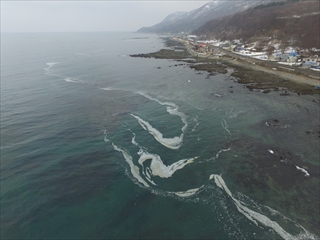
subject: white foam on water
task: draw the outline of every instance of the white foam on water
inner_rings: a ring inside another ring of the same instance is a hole
[[[167,112],[171,115],[175,115],[180,117],[182,122],[184,123],[183,127],[181,128],[182,132],[182,134],[178,137],[173,138],[175,142],[179,138],[180,145],[179,143],[178,145],[180,146],[175,145],[173,149],[176,149],[180,147],[182,143],[183,137],[184,134],[188,126],[187,120],[187,116],[183,113],[178,111],[179,107],[174,103],[170,102],[163,102],[156,98],[150,96],[142,92],[135,92],[148,99],[156,102],[163,106],[167,106],[166,107]],[[106,88],[99,88],[106,91],[117,90],[121,90],[112,87],[108,87]],[[150,124],[140,118],[136,117],[138,116],[131,115],[134,116],[137,120],[141,119],[143,121],[141,122],[147,123],[144,125],[148,125],[151,126]],[[162,135],[159,131],[153,128],[152,128],[158,136]],[[143,125],[142,127],[146,130],[147,130]],[[168,141],[171,138],[167,138]],[[140,125],[142,124],[139,121]]]
[[[225,191],[227,195],[231,198],[237,209],[241,213],[248,219],[257,225],[261,224],[272,229],[280,236],[284,239],[318,239],[315,235],[311,234],[298,224],[295,224],[297,228],[303,230],[298,235],[294,236],[284,230],[277,222],[273,221],[266,216],[250,209],[247,207],[240,201],[234,198],[231,192],[226,185],[222,177],[216,174],[211,174],[209,178],[210,180],[214,179],[217,186]],[[146,167],[146,171],[142,171],[147,180],[152,184],[156,185],[151,179],[152,176],[158,176],[164,178],[168,178],[172,176],[174,172],[193,162],[198,157],[180,160],[168,166],[164,165],[161,159],[158,155],[149,153],[141,147],[138,153],[140,157],[138,161],[143,168],[143,163],[148,160],[151,160],[150,168]],[[205,185],[198,188],[195,188],[184,191],[179,191],[173,192],[150,188],[149,184],[141,177],[139,167],[134,164],[131,156],[127,151],[112,144],[115,150],[121,152],[129,166],[133,177],[139,182],[149,189],[151,192],[165,196],[174,196],[185,198],[192,196],[198,193]],[[132,142],[135,146],[140,146],[135,140],[135,133]],[[274,210],[268,207],[271,213],[281,214]]]
[[[50,63],[46,63],[49,67],[53,67],[52,66],[59,63],[60,62],[48,62]]]
[[[45,69],[48,69],[59,63],[60,62],[50,62],[45,64],[48,65],[48,68]]]
[[[61,75],[54,73],[55,72],[50,69],[57,64],[61,63],[63,62],[50,62],[45,64],[49,66],[46,68],[44,68],[46,76],[47,75],[53,76],[57,77],[65,79],[64,80],[64,81],[72,83],[91,83],[86,81],[80,80],[74,77],[70,77]]]
[[[107,135],[105,135],[104,140],[104,142],[109,142],[110,141],[107,137]]]
[[[150,100],[154,101],[158,103],[163,106],[166,106],[167,112],[172,115],[176,115],[180,117],[182,122],[184,123],[184,125],[181,129],[182,131],[181,140],[182,142],[183,136],[187,128],[188,124],[186,118],[187,120],[187,116],[183,113],[178,111],[179,107],[174,103],[170,102],[163,102],[156,98],[150,96],[142,92],[135,92],[149,99]]]
[[[118,90],[112,87],[108,87],[106,88],[101,88],[99,89],[107,91]]]
[[[301,231],[298,235],[294,236],[284,230],[277,222],[270,219],[266,216],[262,214],[252,210],[246,206],[240,201],[233,197],[231,192],[226,185],[221,175],[211,174],[209,178],[210,180],[214,179],[217,186],[223,190],[232,200],[239,212],[252,222],[258,226],[261,224],[272,229],[280,236],[284,239],[318,239],[316,236],[310,233],[298,224],[294,223],[297,228],[301,230]],[[149,153],[138,144],[135,139],[136,135],[133,132],[132,144],[140,148],[138,154],[140,157],[138,161],[142,168],[143,173],[146,178],[151,184],[156,185],[151,179],[154,176],[165,178],[171,177],[174,173],[176,171],[193,162],[198,157],[180,160],[168,166],[166,166],[158,155]],[[112,144],[115,150],[121,152],[126,161],[130,167],[132,176],[140,183],[146,187],[155,194],[166,196],[175,196],[183,198],[187,198],[198,193],[205,185],[200,186],[199,188],[195,188],[184,191],[175,191],[177,192],[164,191],[160,189],[153,189],[141,176],[139,167],[134,164],[132,158],[129,153],[125,150]],[[144,170],[143,163],[148,160],[151,160],[150,167],[148,167]],[[277,214],[282,215],[276,211],[268,207],[272,215]],[[232,150],[229,148],[218,151],[217,155],[222,152]],[[286,218],[290,221],[290,219]]]
[[[211,161],[215,161],[218,157],[219,159],[219,157],[222,152],[226,152],[231,151],[231,148],[230,147],[226,149],[222,149],[217,152],[215,156],[216,157],[211,157],[211,158],[200,161],[199,163]]]
[[[144,175],[149,182],[154,185],[158,185],[154,183],[151,179],[151,171],[149,167],[147,167],[145,171],[142,171]]]
[[[305,175],[305,177],[310,177],[310,175],[307,170],[306,170],[303,168],[296,166],[295,166],[297,170],[302,171]]]
[[[141,147],[139,145],[135,140],[136,134],[134,133],[130,130],[130,132],[134,135],[131,141],[131,143],[135,145],[136,146]]]
[[[131,172],[134,178],[144,185],[145,187],[149,187],[149,184],[142,178],[140,174],[139,167],[136,166],[133,162],[133,160],[130,154],[126,151],[125,150],[118,147],[114,144],[112,143],[113,148],[117,151],[121,153],[130,167]]]
[[[268,206],[264,205],[261,206],[265,207],[271,214],[272,215],[276,215],[280,216],[288,222],[292,222],[292,220],[287,217],[283,215],[279,212],[278,211],[273,209]],[[303,228],[302,225],[301,228]]]
[[[231,135],[231,133],[229,129],[228,130],[228,125],[225,119],[222,119],[221,124],[224,129]]]
[[[141,166],[143,166],[143,163],[148,160],[151,160],[150,167],[152,177],[153,176],[157,176],[163,178],[168,178],[172,176],[176,171],[183,168],[188,164],[193,163],[195,159],[199,158],[197,157],[185,159],[180,160],[168,166],[165,165],[161,159],[159,155],[155,154],[149,153],[145,150],[141,148],[140,149],[138,153],[140,157],[138,161]]]
[[[151,180],[151,175],[152,173],[149,167],[148,167],[144,170],[142,170],[142,172],[145,177],[151,184],[156,185],[158,184],[154,183],[155,182]],[[129,131],[134,135],[131,141],[132,144],[140,148],[141,149],[142,149],[139,144],[135,141],[136,134],[134,133],[130,130]],[[143,165],[142,166],[143,168]]]
[[[190,189],[186,191],[172,192],[175,194],[180,197],[188,197],[193,195],[197,193],[199,193],[197,192],[205,186],[203,184],[202,186],[198,188]]]
[[[201,122],[197,122],[193,129],[191,130],[194,131],[195,131],[197,127],[200,123]]]
[[[241,114],[246,112],[241,110],[237,111],[235,111],[232,107],[230,110],[226,112],[226,115],[230,118],[236,118]]]
[[[75,83],[77,81],[73,80],[75,79],[71,77],[70,79],[69,77],[64,79],[66,82],[70,82]]]
[[[138,152],[139,158],[138,162],[142,167],[142,172],[145,178],[153,185],[158,185],[151,179],[154,175],[162,178],[169,178],[178,170],[193,162],[197,157],[185,159],[180,160],[168,166],[166,166],[158,155],[150,153],[145,149],[138,144],[135,139],[136,135],[132,132],[134,136],[131,141],[132,144],[140,148]],[[134,164],[132,157],[128,152],[112,143],[113,148],[117,151],[121,152],[126,161],[130,167],[133,177],[145,186],[149,188],[149,184],[141,177],[139,167]],[[148,160],[151,160],[150,167],[144,168],[143,163]]]
[[[294,236],[284,230],[277,222],[273,221],[264,215],[261,214],[250,209],[242,204],[241,202],[234,198],[231,192],[226,185],[224,181],[220,175],[212,174],[209,178],[210,180],[214,178],[216,185],[225,191],[233,201],[237,208],[240,213],[241,213],[247,218],[258,226],[258,222],[266,226],[271,228],[284,239],[288,240],[295,239],[309,239],[309,238],[301,238],[301,236],[307,236],[311,239],[316,239],[316,237],[308,232],[302,227],[297,225],[296,226],[301,228],[304,232],[296,236]]]
[[[136,93],[141,95],[150,100],[155,101],[161,105],[174,107],[177,108],[179,107],[174,103],[170,102],[161,102],[159,99],[152,97],[145,93],[139,91],[137,92]]]
[[[182,132],[182,133],[179,138],[179,141],[182,143],[183,137],[188,125],[187,120],[187,116],[183,113],[178,111],[179,107],[174,103],[170,102],[163,102],[146,94],[142,92],[136,92],[136,93],[141,95],[148,99],[156,102],[163,106],[167,106],[166,107],[167,112],[171,115],[176,115],[180,117],[182,122],[184,123],[183,127],[181,128]],[[117,90],[121,90],[112,87],[108,87],[106,88],[99,88],[102,90],[108,91]],[[141,120],[143,121],[139,122],[142,126],[141,122],[147,123],[144,125],[148,125],[151,126],[150,124],[138,117],[132,114],[130,115],[134,116],[137,120]],[[162,137],[162,135],[159,131],[153,128],[151,129],[155,130],[156,135],[160,136],[160,133]],[[178,148],[182,145],[180,143],[180,146],[176,146],[172,149],[176,149]],[[173,138],[177,141],[178,137]],[[146,130],[147,130],[143,125],[142,127]]]
[[[55,65],[59,63],[60,62],[50,62],[45,64],[49,67],[44,68],[45,72],[45,74],[51,75],[50,74],[50,69]]]
[[[151,172],[151,171],[149,167],[147,167],[145,172],[148,178],[151,179],[151,174],[150,176]]]
[[[181,146],[183,141],[183,137],[184,133],[181,134],[180,137],[168,138],[164,138],[161,132],[151,126],[150,124],[139,117],[133,114],[129,114],[132,116],[137,119],[142,128],[147,131],[152,135],[153,135],[156,140],[164,146],[171,149],[179,149]]]
[[[146,171],[142,171],[142,172],[145,177],[151,184],[156,186],[157,185],[153,180],[152,182],[150,174],[150,170],[151,169],[147,168]]]
[[[268,152],[272,154],[274,154],[274,151],[269,149],[268,148]]]
[[[178,111],[178,107],[173,107],[167,106],[167,112],[172,115],[176,115],[179,116],[184,124],[184,125],[181,129],[183,133],[184,133],[187,128],[188,124],[186,120],[187,117],[186,116],[184,113]]]
[[[222,152],[226,152],[231,150],[230,146],[229,148],[226,149],[222,149],[217,152],[216,155],[215,159],[217,159]]]

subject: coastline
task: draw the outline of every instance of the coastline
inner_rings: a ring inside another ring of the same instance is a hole
[[[249,68],[256,71],[260,71],[265,72],[270,74],[274,74],[286,79],[297,82],[297,83],[306,84],[314,86],[320,85],[320,72],[318,77],[309,75],[307,76],[302,74],[298,74],[287,68],[280,65],[278,66],[277,70],[272,69],[272,66],[268,66],[268,61],[261,62],[252,58],[251,59],[247,58],[248,60],[244,57],[240,55],[234,56],[238,54],[232,53],[234,57],[230,56],[231,52],[227,54],[225,50],[226,55],[221,57],[221,60],[230,64]],[[187,51],[192,55],[196,57],[202,57],[208,59],[216,59],[216,57],[208,55],[204,55],[198,54],[191,49],[191,48],[186,45]]]
[[[224,174],[229,177],[238,190],[258,202],[277,209],[296,221],[305,223],[305,227],[319,236],[319,231],[317,227],[320,221],[316,217],[319,211],[317,207],[318,197],[307,193],[298,194],[299,189],[314,189],[319,186],[315,183],[319,178],[318,165],[311,164],[299,154],[293,154],[294,145],[288,148],[274,147],[270,148],[254,137],[244,134],[232,142],[232,148],[238,152],[237,158]],[[284,69],[274,70],[266,64],[257,64],[257,62],[266,63],[255,59],[243,59],[239,56],[224,54],[224,56],[204,54],[193,51],[189,44],[170,38],[164,38],[166,48],[151,53],[131,55],[131,57],[139,57],[161,59],[172,59],[183,64],[178,63],[170,66],[171,67],[184,65],[202,73],[208,72],[207,79],[212,75],[231,73],[231,82],[241,83],[248,91],[254,91],[257,98],[266,99],[270,97],[275,97],[275,102],[280,105],[289,102],[293,104],[297,100],[311,99],[316,114],[320,100],[319,96],[320,92],[315,86],[320,84],[319,80]],[[267,128],[262,130],[267,138],[272,134],[287,134],[285,129],[292,127],[286,124],[291,121],[297,121],[294,127],[289,130],[291,136],[304,142],[313,141],[318,144],[320,130],[318,123],[313,130],[307,130],[298,135],[300,120],[302,125],[309,122],[310,126],[317,122],[317,115],[312,119],[296,120],[294,115],[288,115],[279,120],[276,115],[260,124],[252,126],[253,129]],[[239,96],[231,83],[227,94]],[[310,175],[301,175],[301,166]],[[310,98],[302,96],[293,95],[315,95]],[[239,155],[242,150],[244,155]],[[271,155],[266,155],[266,150]],[[269,96],[261,96],[269,93]],[[281,138],[279,142],[285,140]],[[311,210],[315,214],[310,214]],[[290,95],[295,96],[287,98]],[[227,144],[226,148],[231,145]]]
[[[234,71],[231,75],[237,79],[239,83],[243,84],[251,91],[259,91],[265,93],[272,91],[279,91],[281,96],[289,95],[288,91],[292,91],[298,94],[320,94],[320,90],[315,88],[320,85],[320,77],[318,80],[317,76],[309,76],[299,72],[296,72],[281,66],[273,67],[277,63],[272,62],[268,62],[246,57],[231,52],[223,51],[223,56],[198,53],[193,50],[189,44],[174,38],[165,38],[165,46],[171,49],[162,49],[156,52],[144,54],[129,55],[132,57],[138,57],[162,59],[172,59],[185,62],[189,64],[189,67],[199,71],[207,71],[209,76],[218,73],[226,73],[228,67],[232,67]]]

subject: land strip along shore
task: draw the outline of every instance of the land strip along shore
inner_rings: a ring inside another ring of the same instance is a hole
[[[238,83],[242,83],[250,90],[260,91],[264,93],[267,93],[271,91],[278,91],[282,95],[289,95],[288,90],[295,92],[298,94],[320,94],[320,90],[316,89],[316,86],[320,86],[320,79],[317,78],[318,73],[316,72],[311,76],[307,73],[289,70],[286,66],[282,66],[274,62],[264,61],[243,56],[221,49],[222,56],[218,55],[204,54],[194,51],[189,44],[172,38],[165,38],[165,45],[171,49],[162,49],[156,52],[151,53],[130,55],[132,57],[156,58],[161,59],[173,59],[189,63],[189,67],[201,71],[208,71],[208,76],[220,73],[227,73],[227,68],[231,67],[235,70],[232,74],[238,81]]]

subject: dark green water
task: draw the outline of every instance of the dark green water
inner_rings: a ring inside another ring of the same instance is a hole
[[[230,76],[233,70],[207,78],[205,73],[200,75],[186,65],[176,66],[176,61],[132,58],[128,55],[155,51],[163,47],[163,41],[159,36],[124,33],[81,33],[75,34],[3,34],[1,42],[1,239],[136,239],[319,239],[319,107],[318,96],[299,96],[293,93],[287,97],[275,92],[267,94],[249,91]]]

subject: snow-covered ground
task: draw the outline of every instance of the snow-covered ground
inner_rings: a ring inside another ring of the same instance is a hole
[[[256,51],[257,47],[261,47],[259,42],[253,42],[249,44],[246,44],[246,48],[242,48],[245,50],[238,51],[234,51],[230,50],[232,52],[236,54],[261,60],[270,61],[276,61],[277,63],[277,59],[279,54],[288,54],[297,52],[296,48],[290,47],[285,48],[287,49],[281,49],[281,43],[278,42],[280,41],[273,41],[273,40],[268,42],[266,46],[263,47],[263,51]],[[230,41],[222,41],[214,39],[210,39],[212,40],[208,40],[196,41],[199,43],[204,43],[212,46],[219,47],[224,44],[230,44]],[[290,66],[297,66],[302,65],[302,62],[298,60],[297,62],[291,62],[293,63],[285,62],[278,62],[280,64]],[[272,56],[268,55],[267,50],[271,47],[275,48],[272,54]],[[242,42],[239,39],[237,43],[238,43]],[[229,48],[224,48],[227,49],[231,49]],[[244,43],[242,46],[244,47]],[[315,71],[319,71],[318,69]],[[236,44],[233,45],[236,46]]]
[[[286,65],[291,66],[297,66],[301,65],[301,62],[296,62],[292,63],[286,62],[278,62],[278,64]]]

